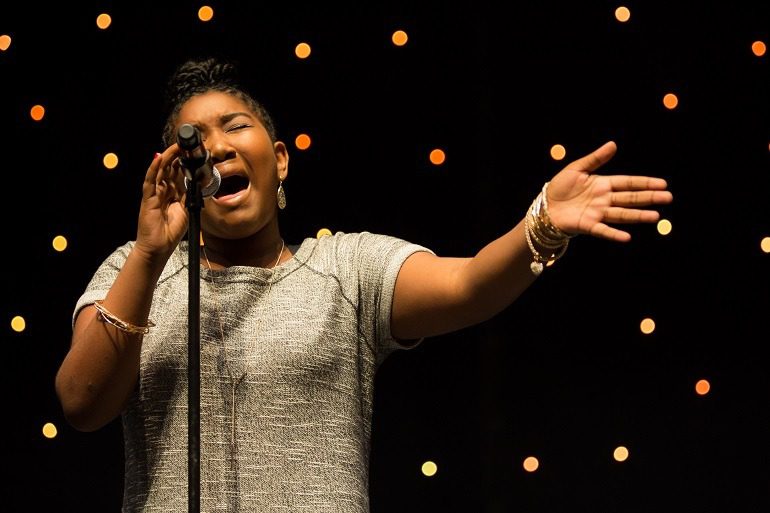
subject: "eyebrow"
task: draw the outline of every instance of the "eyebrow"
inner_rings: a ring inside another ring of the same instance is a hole
[[[227,123],[240,116],[245,116],[251,118],[249,119],[254,119],[254,117],[251,113],[243,111],[237,111],[239,112],[234,112],[222,115],[219,119],[220,124],[223,125]],[[192,125],[201,130],[205,129],[198,123],[192,123]]]
[[[241,116],[245,116],[251,118],[252,118],[252,115],[247,112],[232,112],[234,113],[229,113],[224,115],[220,117],[220,122],[221,124],[225,124],[229,122],[237,117]]]

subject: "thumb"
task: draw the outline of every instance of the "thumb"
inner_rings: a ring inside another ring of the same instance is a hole
[[[580,171],[590,173],[596,170],[610,160],[615,154],[617,150],[617,144],[613,141],[609,141],[588,155],[587,155],[570,163],[566,169]]]

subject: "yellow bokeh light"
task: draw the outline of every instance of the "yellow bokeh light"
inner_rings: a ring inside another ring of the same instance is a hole
[[[96,24],[98,28],[103,30],[108,28],[111,24],[112,20],[110,15],[106,13],[103,13],[98,15],[96,20]]]
[[[430,461],[426,461],[421,468],[423,475],[428,476],[426,477],[431,477],[435,475],[437,471],[437,466],[434,462]]]
[[[30,115],[32,119],[36,121],[40,121],[44,118],[45,112],[45,108],[41,105],[38,104],[33,106],[30,110]]]
[[[298,44],[295,48],[295,54],[298,58],[303,59],[308,58],[311,53],[311,48],[309,44],[304,42]]]
[[[536,471],[539,467],[539,461],[535,456],[530,456],[525,458],[522,464],[524,470],[528,472],[532,472]]]
[[[676,108],[679,102],[678,98],[675,94],[671,93],[667,93],[663,99],[663,103],[665,107],[671,110]]]
[[[647,334],[651,334],[655,329],[655,322],[650,318],[646,318],[641,321],[640,326],[642,333]]]
[[[618,446],[613,452],[613,456],[616,461],[622,462],[627,460],[629,456],[629,452],[627,448],[623,446]]]
[[[6,51],[10,47],[12,40],[12,39],[9,35],[3,34],[4,35],[0,35],[0,51]]]
[[[103,158],[103,165],[108,169],[114,169],[118,164],[118,156],[114,153],[107,153]]]
[[[332,234],[331,230],[327,228],[322,228],[317,232],[316,236],[319,240],[322,237],[327,236],[331,236]]]
[[[67,246],[67,240],[63,235],[58,235],[53,238],[52,245],[56,251],[61,252],[65,250]]]
[[[666,219],[662,219],[658,221],[657,226],[658,233],[665,236],[671,233],[672,229],[672,223]]]
[[[761,240],[760,245],[760,247],[762,251],[766,253],[770,253],[770,237],[765,237]]]
[[[56,426],[52,423],[49,422],[44,425],[42,429],[42,432],[45,437],[51,439],[56,437],[58,432]]]
[[[300,150],[305,150],[310,147],[312,142],[310,136],[306,134],[299,134],[295,139],[295,146]]]
[[[566,148],[560,144],[556,144],[551,147],[550,151],[550,155],[553,159],[558,161],[564,159],[566,155]]]
[[[430,162],[436,165],[440,165],[444,163],[446,159],[445,151],[437,148],[431,151],[429,156]]]
[[[208,6],[202,6],[198,11],[198,17],[200,21],[206,22],[210,21],[214,15],[214,11],[212,7]]]
[[[764,56],[766,52],[766,46],[764,42],[762,41],[754,41],[751,46],[753,54],[758,57]]]
[[[615,11],[615,15],[616,19],[620,22],[627,22],[630,18],[631,14],[629,9],[624,6],[619,6]]]
[[[695,390],[698,395],[707,395],[710,390],[710,384],[708,380],[704,379],[701,379],[696,382]]]
[[[399,46],[404,46],[408,40],[408,36],[405,31],[401,30],[396,30],[392,35],[391,39],[394,45]]]
[[[11,321],[11,327],[14,331],[19,332],[24,331],[26,327],[26,323],[24,318],[20,316],[14,316]]]

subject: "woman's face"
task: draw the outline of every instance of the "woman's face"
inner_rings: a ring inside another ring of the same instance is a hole
[[[190,98],[182,107],[176,121],[176,129],[187,123],[194,125],[200,130],[204,145],[210,153],[212,162],[221,175],[222,182],[216,194],[206,199],[201,214],[201,223],[203,230],[215,236],[228,239],[244,238],[261,230],[276,217],[277,202],[276,195],[279,180],[285,179],[288,171],[288,156],[285,145],[280,142],[272,142],[268,133],[255,113],[238,97],[220,91],[210,91]]]

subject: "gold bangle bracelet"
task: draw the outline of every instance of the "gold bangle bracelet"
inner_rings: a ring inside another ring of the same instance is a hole
[[[132,334],[145,334],[149,333],[151,327],[156,326],[152,321],[148,320],[146,326],[141,326],[132,324],[121,319],[113,314],[103,305],[101,301],[98,300],[94,302],[94,306],[98,311],[98,317],[102,322],[106,322],[114,326],[121,331]]]

